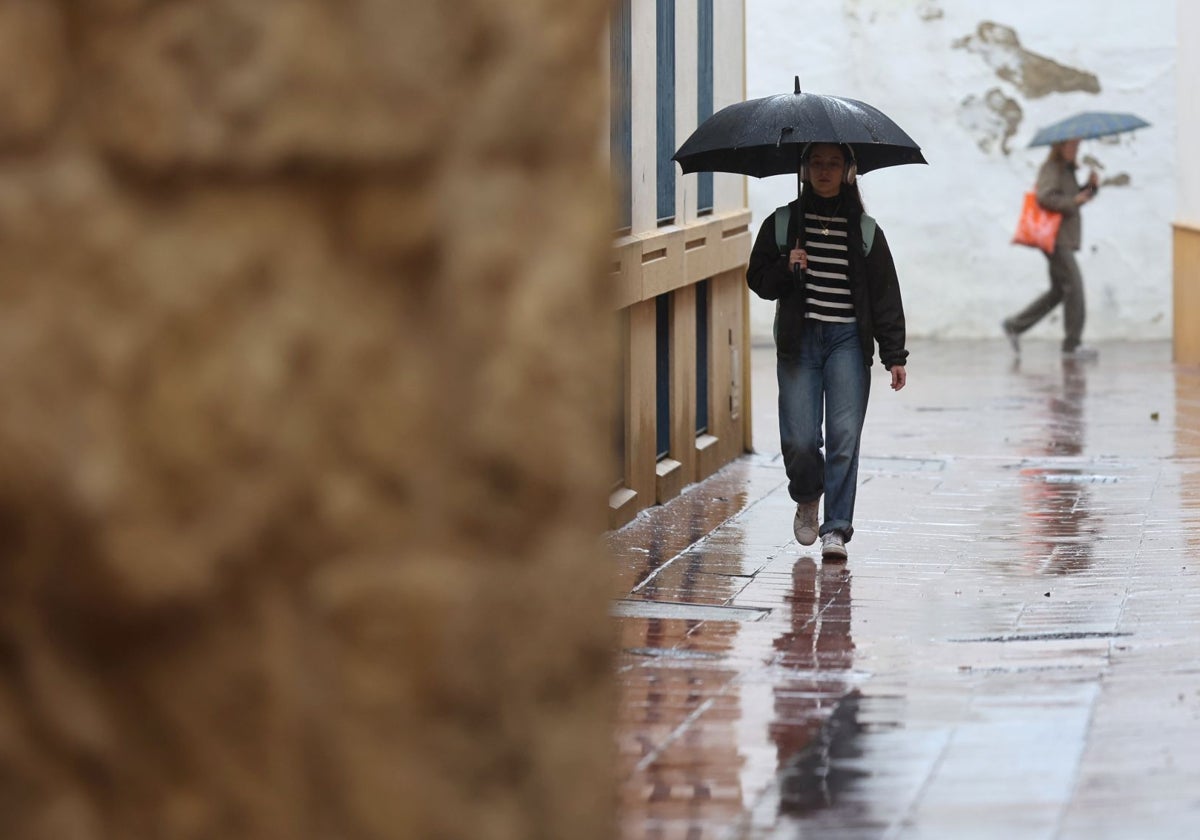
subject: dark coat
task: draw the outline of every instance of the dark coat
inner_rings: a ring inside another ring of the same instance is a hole
[[[1081,245],[1081,219],[1080,206],[1075,202],[1081,186],[1076,179],[1076,167],[1052,155],[1040,167],[1036,183],[1037,201],[1044,209],[1062,214],[1062,220],[1056,239],[1055,250],[1066,249],[1078,251]]]
[[[855,215],[848,220],[848,274],[865,364],[869,367],[874,355],[874,344],[878,344],[881,363],[888,368],[905,364],[907,358],[905,317],[899,285],[892,256],[882,229],[877,227],[870,254],[863,256],[860,219]],[[763,299],[778,301],[775,335],[778,354],[788,356],[799,352],[799,336],[805,325],[803,283],[794,278],[787,266],[787,249],[782,254],[776,243],[774,212],[763,222],[752,249],[747,272],[747,281],[751,290]],[[792,205],[787,242],[795,242],[797,238],[797,221],[802,215],[796,200]]]

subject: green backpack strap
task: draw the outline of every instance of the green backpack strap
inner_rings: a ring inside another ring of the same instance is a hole
[[[775,223],[775,236],[777,247],[781,253],[786,253],[792,250],[788,247],[787,236],[787,232],[790,220],[790,216],[791,208],[790,203],[776,208],[774,213]]]
[[[784,205],[777,208],[774,215],[775,221],[775,237],[777,246],[781,253],[786,253],[790,250],[787,238],[787,231],[790,219],[791,205]],[[864,256],[869,255],[877,228],[876,219],[863,212],[860,221]],[[778,332],[781,302],[777,299],[772,331],[774,340],[778,342]]]
[[[787,204],[776,208],[774,216],[775,220],[775,236],[777,247],[781,254],[787,254],[790,250],[789,244],[787,240],[787,233],[790,220],[791,206]],[[781,300],[776,300],[775,312],[772,329],[773,338],[777,343],[781,303]]]
[[[781,253],[785,253],[791,250],[787,238],[787,232],[790,219],[791,208],[790,204],[777,207],[774,214],[775,224],[775,239],[777,246]],[[877,227],[876,220],[868,214],[862,213],[860,220],[864,257],[870,254]]]
[[[864,257],[869,255],[872,247],[877,225],[875,219],[863,212],[860,223],[861,227]]]

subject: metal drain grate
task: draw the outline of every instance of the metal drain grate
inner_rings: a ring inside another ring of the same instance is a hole
[[[642,648],[628,648],[623,651],[627,654],[651,658],[687,661],[704,660],[718,660],[723,659],[724,655],[716,652],[675,648],[669,649],[640,647]]]
[[[1113,484],[1118,482],[1119,478],[1116,476],[1089,474],[1047,474],[1043,476],[1044,482],[1050,484]]]
[[[614,616],[629,618],[691,620],[696,621],[718,621],[751,622],[760,620],[770,613],[769,609],[724,606],[689,603],[634,600],[617,600],[612,611]]]
[[[945,460],[909,457],[889,456],[862,456],[860,460],[860,471],[871,472],[899,473],[916,472],[931,472],[944,470],[946,465]]]
[[[955,638],[948,641],[959,643],[998,643],[1036,641],[1062,641],[1115,638],[1133,635],[1129,632],[1117,631],[1060,631],[1056,632],[1021,634],[968,638]]]

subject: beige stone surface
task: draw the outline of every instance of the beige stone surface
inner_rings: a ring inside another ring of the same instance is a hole
[[[30,144],[43,138],[61,109],[66,81],[71,73],[66,50],[64,21],[57,4],[38,0],[0,0],[0,150]]]
[[[599,555],[612,366],[608,317],[606,181],[595,154],[603,116],[598,51],[606,4],[280,0],[25,2],[0,2],[0,31],[23,47],[0,62],[19,62],[26,84],[1,81],[0,206],[0,592],[0,836],[7,838],[611,838],[608,568]]]

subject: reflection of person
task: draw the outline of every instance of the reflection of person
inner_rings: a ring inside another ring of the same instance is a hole
[[[853,781],[859,774],[840,760],[854,758],[859,750],[855,740],[861,729],[857,717],[860,692],[851,689],[849,675],[853,666],[855,648],[851,634],[851,574],[845,567],[827,567],[819,573],[811,558],[801,558],[794,566],[790,625],[773,643],[778,654],[773,664],[796,675],[775,687],[774,718],[767,728],[776,747],[780,784],[780,812],[797,815],[832,804],[839,790]]]
[[[905,319],[895,268],[885,236],[864,213],[850,148],[833,144],[813,144],[804,151],[802,196],[790,205],[785,241],[780,243],[775,220],[782,208],[766,218],[755,241],[747,272],[748,285],[761,298],[778,301],[775,327],[781,444],[791,497],[797,504],[793,533],[802,545],[810,545],[821,535],[823,557],[835,560],[847,558],[845,543],[852,538],[860,442],[870,386],[869,366],[877,342],[881,361],[891,371],[891,388],[899,391],[906,383]],[[825,522],[818,524],[818,502],[825,495]]]
[[[1039,465],[1021,470],[1024,501],[1023,515],[1031,523],[1025,543],[1027,551],[1040,570],[1060,574],[1082,571],[1091,564],[1093,544],[1097,537],[1087,486],[1080,482],[1080,469]],[[1084,450],[1084,428],[1083,405],[1086,395],[1086,373],[1083,362],[1067,357],[1062,364],[1062,391],[1048,398],[1049,418],[1044,426],[1045,438],[1039,441],[1033,455],[1056,458],[1079,456]]]
[[[1094,197],[1098,189],[1098,178],[1094,169],[1082,187],[1076,180],[1076,159],[1080,140],[1071,140],[1054,144],[1039,171],[1036,186],[1037,201],[1045,210],[1061,213],[1062,217],[1053,252],[1048,255],[1050,288],[1020,312],[1002,322],[1002,327],[1015,352],[1019,352],[1019,335],[1036,324],[1061,302],[1064,310],[1064,336],[1062,352],[1076,358],[1093,358],[1096,354],[1094,350],[1081,344],[1085,315],[1083,280],[1074,255],[1081,245],[1081,219],[1080,208]]]

